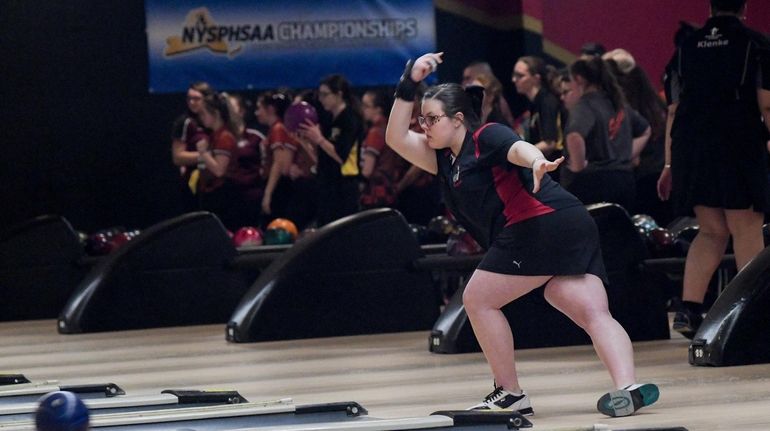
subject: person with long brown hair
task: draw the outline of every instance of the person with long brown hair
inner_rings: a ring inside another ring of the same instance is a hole
[[[207,139],[200,140],[196,143],[198,167],[200,171],[200,177],[198,185],[198,195],[201,208],[215,213],[228,229],[237,229],[239,220],[238,206],[231,204],[238,199],[238,192],[229,180],[235,168],[235,164],[231,162],[237,148],[237,141],[241,135],[235,119],[230,111],[231,107],[227,94],[221,93],[204,97],[200,118],[202,125],[211,131]]]
[[[193,174],[198,163],[198,153],[196,147],[196,142],[207,138],[207,133],[200,121],[199,116],[202,109],[204,97],[215,94],[213,89],[208,83],[201,81],[192,82],[186,92],[186,112],[175,119],[172,129],[172,163],[179,168],[180,176],[189,197],[191,192],[195,193],[197,189],[198,173]]]
[[[555,69],[547,66],[542,58],[534,56],[525,56],[519,58],[514,66],[511,80],[515,85],[518,93],[523,95],[530,101],[529,114],[528,135],[524,137],[536,146],[553,161],[560,156],[563,145],[562,123],[565,117],[560,104],[557,95],[552,92],[550,82],[556,73]]]
[[[580,100],[569,110],[569,120],[565,131],[567,162],[561,173],[561,184],[585,204],[604,202],[617,203],[627,209],[633,208],[636,187],[632,162],[641,152],[650,136],[649,123],[628,105],[615,77],[601,58],[597,57],[589,60],[578,60],[569,67],[572,90],[580,94]]]

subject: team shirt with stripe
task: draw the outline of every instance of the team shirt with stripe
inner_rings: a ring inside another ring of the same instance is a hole
[[[484,248],[488,248],[503,228],[530,218],[545,215],[564,208],[582,205],[580,201],[562,188],[546,174],[541,182],[541,189],[533,195],[533,177],[531,169],[511,164],[507,158],[508,152],[514,143],[522,139],[508,127],[495,123],[487,123],[474,133],[467,133],[458,157],[454,157],[449,149],[437,150],[438,173],[446,205],[458,220]]]

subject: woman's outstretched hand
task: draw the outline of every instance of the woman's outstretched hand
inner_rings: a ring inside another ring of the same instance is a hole
[[[563,156],[553,161],[549,161],[544,158],[539,158],[534,161],[532,166],[533,174],[533,193],[537,193],[540,189],[541,181],[543,177],[547,172],[551,172],[557,169],[560,164],[565,160],[565,156]]]

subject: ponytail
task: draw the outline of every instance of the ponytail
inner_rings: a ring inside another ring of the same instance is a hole
[[[485,88],[481,86],[477,85],[464,86],[464,90],[470,101],[472,109],[476,116],[480,118],[482,117],[482,110],[484,98],[486,95]]]
[[[569,68],[571,76],[580,76],[590,85],[594,85],[606,94],[610,100],[616,112],[622,110],[625,104],[625,98],[622,90],[619,85],[615,76],[600,57],[595,57],[589,60],[582,59],[575,62]]]
[[[214,93],[204,98],[204,109],[206,109],[210,112],[217,112],[226,128],[231,132],[236,139],[240,139],[241,133],[234,115],[232,111],[232,107],[227,93],[221,92],[223,93]]]

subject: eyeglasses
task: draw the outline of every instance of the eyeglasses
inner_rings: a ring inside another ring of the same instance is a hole
[[[433,115],[423,116],[421,115],[417,117],[418,122],[420,126],[425,127],[431,127],[437,123],[442,118],[449,116],[445,114],[440,115]]]
[[[324,98],[332,94],[332,92],[324,91],[318,91],[317,94],[319,99]]]
[[[200,96],[188,96],[187,99],[189,101],[200,101],[204,98]]]

